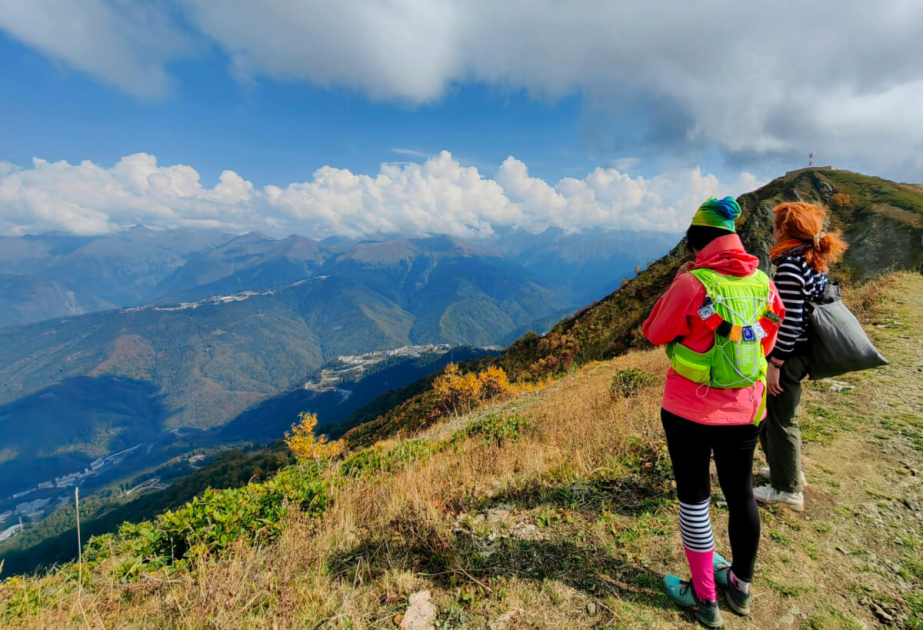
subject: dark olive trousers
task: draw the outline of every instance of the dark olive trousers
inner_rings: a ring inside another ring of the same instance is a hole
[[[781,394],[768,396],[767,405],[767,415],[762,424],[760,435],[760,442],[769,464],[771,476],[770,483],[775,490],[787,492],[803,492],[801,480],[801,432],[799,424],[800,403],[802,392],[801,381],[808,375],[810,367],[810,358],[808,352],[797,349],[784,363],[780,375]]]

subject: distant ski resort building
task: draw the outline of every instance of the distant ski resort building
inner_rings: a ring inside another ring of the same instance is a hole
[[[23,526],[19,524],[16,524],[6,529],[0,533],[0,542],[4,541],[10,538],[20,532]]]
[[[18,504],[15,509],[16,514],[21,514],[26,515],[33,514],[44,508],[47,504],[51,502],[51,498],[45,498],[43,499],[37,499],[33,501]]]
[[[56,487],[61,488],[65,488],[73,486],[76,482],[84,477],[84,473],[77,472],[79,473],[71,473],[71,474],[55,478],[54,482]]]

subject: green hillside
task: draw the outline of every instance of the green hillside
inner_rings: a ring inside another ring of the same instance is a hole
[[[288,409],[270,422],[262,420],[260,405],[286,395],[305,383],[321,366],[342,356],[430,343],[485,346],[542,317],[565,309],[559,297],[512,262],[442,238],[355,245],[340,255],[317,275],[282,286],[187,303],[150,305],[47,321],[0,330],[0,440],[6,445],[0,463],[0,500],[60,475],[77,472],[99,457],[140,444],[143,451],[155,454],[159,437],[180,429],[216,430],[236,419],[231,439],[215,433],[215,439],[233,442],[259,437],[261,443],[279,438],[301,409]],[[310,259],[318,244],[297,237],[280,241],[248,234],[181,268],[195,283],[226,275],[238,263],[249,270],[273,268],[274,257]],[[137,402],[136,410],[113,417],[109,400]],[[119,387],[128,381],[145,390],[145,396],[121,395]]]
[[[156,394],[146,383],[110,377],[72,379],[19,401],[0,418],[8,427],[7,452],[20,454],[0,464],[0,485],[20,490],[71,472],[83,470],[95,457],[106,457],[108,448],[129,449],[140,443],[123,462],[99,469],[96,476],[81,481],[84,522],[83,531],[95,535],[116,531],[123,522],[136,522],[181,505],[210,488],[237,487],[266,476],[292,460],[287,448],[277,440],[297,422],[301,411],[317,414],[322,432],[338,435],[351,425],[348,416],[385,392],[417,381],[452,361],[478,358],[493,353],[484,349],[436,347],[390,356],[383,352],[363,358],[362,362],[332,362],[313,378],[319,387],[296,387],[250,408],[229,423],[211,431],[163,432],[162,422],[166,414]],[[60,499],[67,504],[39,521],[26,518],[27,530],[0,544],[0,556],[8,570],[19,572],[73,559],[77,553],[72,541],[75,531],[72,489],[38,489],[24,498],[0,497],[0,514],[25,501],[49,499],[52,509]],[[188,459],[195,454],[210,457],[224,447],[277,442],[264,453],[248,455],[232,450],[196,471]],[[134,493],[129,490],[147,480],[156,478],[158,487]]]
[[[175,468],[175,474],[186,477],[177,481],[165,490],[140,492],[130,495],[124,493],[143,482],[143,477],[135,478],[120,485],[81,499],[81,533],[86,539],[115,531],[124,523],[150,519],[167,510],[178,507],[200,495],[210,488],[217,489],[243,486],[253,482],[261,482],[270,478],[281,468],[294,462],[294,458],[283,442],[279,441],[267,448],[253,453],[246,453],[239,450],[226,450],[198,470],[191,470],[185,460],[158,469],[144,477],[156,477],[166,483],[170,483],[169,475]],[[41,522],[29,527],[22,533],[0,544],[0,553],[6,573],[29,573],[40,567],[48,567],[73,560],[76,555],[74,541],[76,537],[76,509],[72,502]]]

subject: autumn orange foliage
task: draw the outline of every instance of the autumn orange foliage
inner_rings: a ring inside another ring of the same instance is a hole
[[[456,414],[464,412],[469,412],[486,402],[494,399],[498,396],[508,393],[511,389],[507,374],[502,368],[491,366],[479,373],[471,372],[460,374],[457,364],[449,364],[441,375],[434,380],[433,390],[440,404],[444,411]]]
[[[293,424],[291,432],[286,432],[285,439],[286,443],[299,460],[307,460],[330,459],[342,453],[344,449],[344,445],[342,441],[329,442],[324,435],[318,436],[314,433],[318,419],[315,413],[301,412],[299,416],[299,424]]]

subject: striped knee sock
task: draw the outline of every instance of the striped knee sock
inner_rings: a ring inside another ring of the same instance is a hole
[[[680,502],[680,522],[681,534],[686,556],[689,563],[693,583],[696,593],[700,600],[707,601],[715,601],[717,597],[714,575],[713,562],[714,539],[709,515],[710,499],[700,503],[692,504]]]

